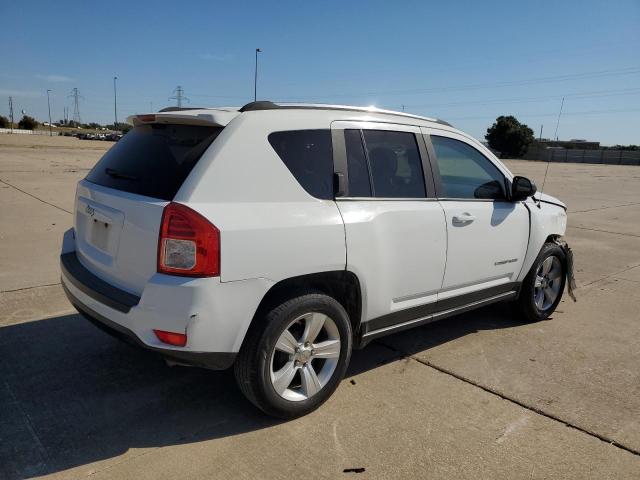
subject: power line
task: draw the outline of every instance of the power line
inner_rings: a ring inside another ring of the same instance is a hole
[[[296,97],[282,97],[283,99],[292,98],[299,98],[302,96],[309,98],[317,98],[321,97],[330,98],[340,98],[351,97],[356,98],[377,95],[384,95],[388,96],[399,95],[406,95],[426,93],[434,93],[450,91],[463,91],[498,87],[517,86],[568,81],[572,80],[598,78],[610,76],[627,75],[640,74],[640,67],[627,67],[621,69],[586,72],[528,79],[487,83],[454,86],[436,87],[424,89],[401,90],[389,91],[381,91],[353,94],[335,94],[313,95],[299,95]]]
[[[248,97],[239,95],[237,96],[232,96],[218,95],[200,94],[196,94],[192,93],[189,95],[196,97],[212,98],[233,99],[245,99]]]
[[[584,111],[564,112],[561,113],[565,116],[578,115],[589,115],[613,113],[640,112],[640,108],[624,108],[622,109],[615,109],[593,110]],[[518,116],[523,117],[554,117],[558,115],[557,111],[548,113],[518,113]],[[447,117],[447,120],[477,120],[489,118],[495,118],[495,115],[484,115],[480,116],[460,117]]]
[[[189,98],[185,97],[183,88],[182,88],[179,84],[173,92],[175,95],[171,97],[169,97],[169,100],[176,100],[178,108],[182,107],[182,103],[185,102],[190,102]]]
[[[517,61],[511,65],[519,66],[523,64],[528,68],[533,64],[543,62],[550,67],[554,66],[554,63],[561,62],[562,67],[566,65],[566,58],[587,55],[593,60],[593,55],[598,52],[603,53],[610,51],[620,52],[620,48],[613,48],[614,45],[620,47],[624,46],[630,47],[629,42],[621,41],[614,42],[599,42],[595,45],[582,45],[569,48],[556,48],[548,50],[540,50],[536,49],[534,53],[522,57],[521,61]],[[464,57],[457,57],[460,62],[449,66],[434,66],[429,68],[429,74],[462,71],[468,73],[470,69],[481,69],[486,72],[488,68],[501,68],[504,62],[500,59],[492,58]],[[388,65],[382,68],[357,68],[352,71],[350,76],[351,80],[370,79],[390,71]],[[307,85],[307,81],[288,81],[278,83],[279,87],[287,87]],[[399,70],[405,77],[411,72],[407,70]],[[554,53],[561,53],[561,57],[548,56]]]
[[[475,105],[481,105],[504,104],[536,102],[542,100],[555,100],[563,97],[572,98],[594,98],[614,96],[640,95],[640,88],[629,88],[631,89],[609,90],[605,90],[586,92],[571,93],[562,95],[554,95],[531,97],[507,98],[484,100],[463,101],[443,103],[436,103],[417,105],[406,105],[404,107],[415,108],[449,107]]]

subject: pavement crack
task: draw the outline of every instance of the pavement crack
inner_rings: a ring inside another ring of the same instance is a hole
[[[622,270],[606,275],[601,278],[592,281],[584,284],[579,288],[584,288],[586,287],[602,281],[616,276],[626,272],[635,268],[640,267],[640,263],[638,263],[625,268]]]
[[[582,210],[572,211],[567,212],[570,214],[581,213],[583,213],[602,210],[616,208],[629,206],[640,205],[640,202],[634,202],[625,204],[601,207]]]
[[[3,383],[12,400],[15,404],[25,420],[25,424],[30,434],[33,439],[38,451],[42,457],[44,462],[43,466],[45,470],[48,470],[48,464],[50,460],[48,453],[36,431],[36,430],[30,417],[16,397],[10,385],[4,380]]]
[[[66,213],[71,214],[73,213],[59,206],[42,199],[16,186],[7,182],[4,180],[0,179],[0,183],[2,183],[10,187],[39,201],[43,203],[51,206]]]
[[[613,234],[618,235],[631,237],[640,238],[640,235],[628,233],[617,232],[599,229],[585,227],[575,226],[569,226],[568,228],[578,229],[592,231],[603,233]]]
[[[437,365],[427,360],[421,359],[380,341],[376,339],[377,344],[405,357],[459,380],[525,409],[554,421],[558,422],[569,428],[576,430],[617,448],[623,450],[636,456],[640,457],[640,450],[622,444],[606,436],[567,421],[554,414],[532,405],[529,405],[506,394],[496,389],[482,384],[448,369]]]
[[[0,291],[0,294],[5,293],[10,293],[40,288],[45,287],[60,285],[60,281],[55,283],[45,284],[33,286],[23,287],[14,289],[4,290]]]

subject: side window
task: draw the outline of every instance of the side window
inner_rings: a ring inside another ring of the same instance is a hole
[[[431,140],[436,154],[438,167],[444,192],[439,196],[449,198],[482,199],[505,199],[505,177],[492,162],[474,148],[461,141],[449,138],[431,135]]]
[[[426,198],[426,192],[421,161],[414,133],[393,131],[373,130],[363,130],[363,135],[372,181],[372,193],[374,197],[385,198]]]
[[[361,131],[349,129],[344,131],[346,148],[349,188],[349,197],[371,197],[371,186],[368,166],[362,142]]]
[[[333,199],[333,170],[332,147],[330,130],[305,130],[274,132],[267,136],[270,144],[299,183],[308,193],[317,198],[324,199]]]

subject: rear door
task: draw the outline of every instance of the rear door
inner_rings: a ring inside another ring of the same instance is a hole
[[[438,198],[445,212],[447,233],[447,263],[438,306],[440,310],[511,291],[522,266],[528,242],[529,230],[529,212],[521,202],[513,202],[508,199],[507,189],[509,184],[507,173],[482,152],[481,148],[462,135],[435,129],[423,129],[428,147],[434,153],[431,155]]]
[[[337,174],[343,175],[344,194],[335,198],[345,223],[347,250],[347,268],[358,276],[364,289],[363,321],[370,321],[365,326],[366,331],[377,330],[418,317],[427,315],[435,304],[444,273],[446,250],[446,228],[443,210],[433,196],[433,185],[429,169],[426,149],[418,127],[368,122],[340,122],[332,123],[334,154]]]
[[[156,265],[158,234],[164,206],[171,201],[191,170],[223,128],[214,126],[171,124],[139,124],[110,149],[78,185],[76,194],[74,226],[75,230],[77,255],[82,264],[96,275],[118,287],[140,295],[148,279],[156,272]]]

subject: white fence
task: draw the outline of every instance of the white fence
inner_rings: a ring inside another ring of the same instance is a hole
[[[49,135],[49,130],[34,130],[16,129],[0,128],[0,133],[11,133],[18,134],[41,135]],[[52,135],[56,136],[60,133],[53,131]]]
[[[593,150],[571,149],[540,149],[532,148],[524,155],[523,159],[567,163],[583,163],[602,164],[625,165],[640,165],[640,151],[601,149]]]

